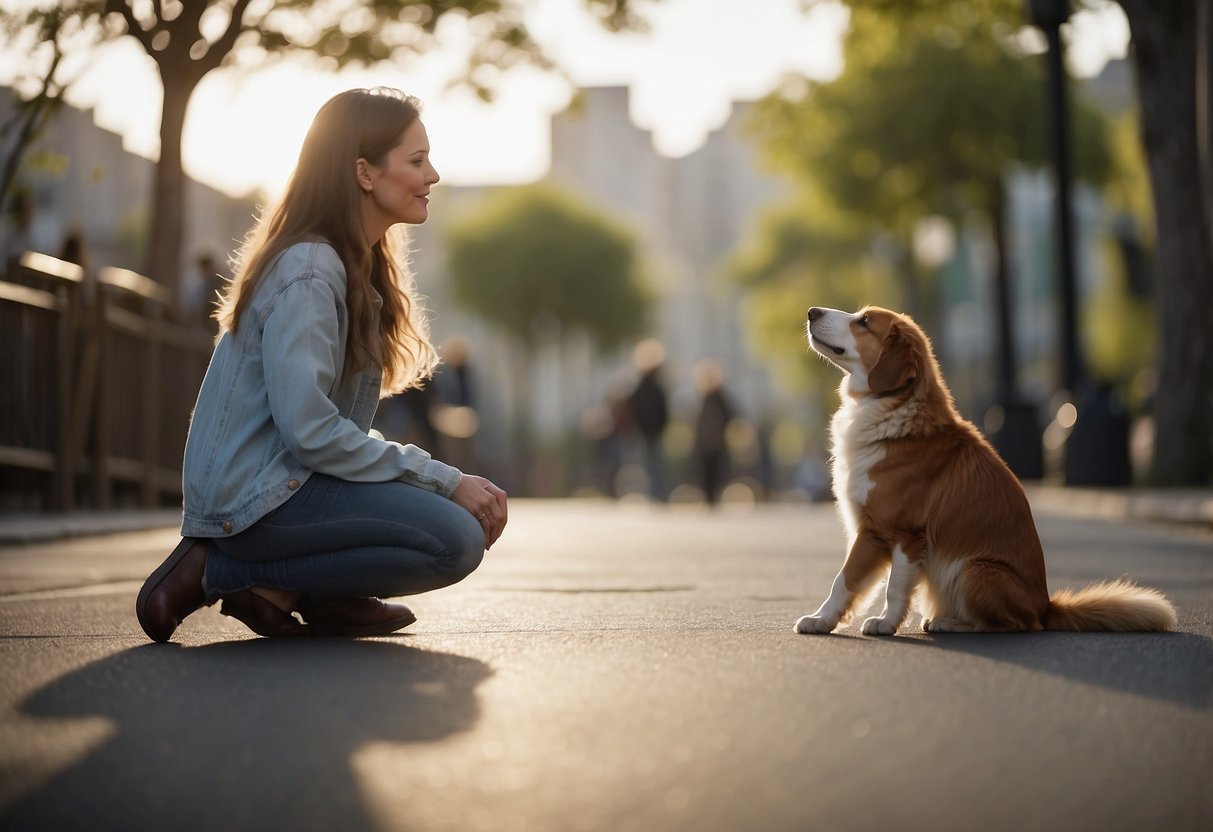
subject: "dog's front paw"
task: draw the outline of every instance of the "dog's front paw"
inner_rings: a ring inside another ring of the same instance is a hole
[[[795,632],[803,634],[819,634],[831,632],[837,625],[838,621],[812,615],[805,615],[798,619],[795,626]]]
[[[895,634],[897,626],[896,622],[879,617],[870,617],[863,622],[861,630],[864,635],[873,635],[890,636]]]

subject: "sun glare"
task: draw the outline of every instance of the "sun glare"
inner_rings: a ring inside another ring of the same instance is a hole
[[[339,78],[285,63],[252,75],[232,73],[216,74],[204,80],[194,94],[186,121],[183,150],[187,170],[193,177],[233,194],[243,195],[254,189],[261,189],[272,197],[281,191],[294,166],[305,134],[315,113],[327,98],[346,87]]]

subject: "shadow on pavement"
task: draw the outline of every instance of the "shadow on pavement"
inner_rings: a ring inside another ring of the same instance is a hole
[[[36,718],[109,717],[116,723],[115,737],[15,805],[0,820],[3,829],[368,829],[376,827],[351,766],[351,756],[364,744],[378,740],[403,744],[435,742],[472,727],[479,715],[475,688],[492,674],[489,666],[478,660],[409,647],[398,642],[260,639],[192,647],[145,645],[111,656],[54,681],[20,703],[22,713]]]
[[[1206,708],[1213,703],[1213,639],[1190,633],[1073,633],[1043,632],[1019,634],[934,634],[916,638],[897,639],[898,643],[930,647],[949,652],[977,656],[1067,678],[1083,683],[1172,702],[1194,708]]]

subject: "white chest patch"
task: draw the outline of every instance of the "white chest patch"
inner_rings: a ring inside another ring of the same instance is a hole
[[[858,530],[858,510],[867,503],[871,491],[875,484],[870,475],[872,469],[885,455],[883,443],[873,430],[873,426],[883,414],[874,412],[870,404],[862,404],[844,395],[843,402],[831,421],[831,431],[833,458],[832,469],[834,492],[848,532],[849,542],[853,542]]]

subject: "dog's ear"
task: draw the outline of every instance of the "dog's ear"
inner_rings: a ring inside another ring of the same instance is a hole
[[[918,376],[919,372],[917,351],[912,341],[897,323],[890,328],[882,345],[881,352],[876,363],[868,373],[868,387],[874,393],[885,393],[898,390],[911,384]]]

